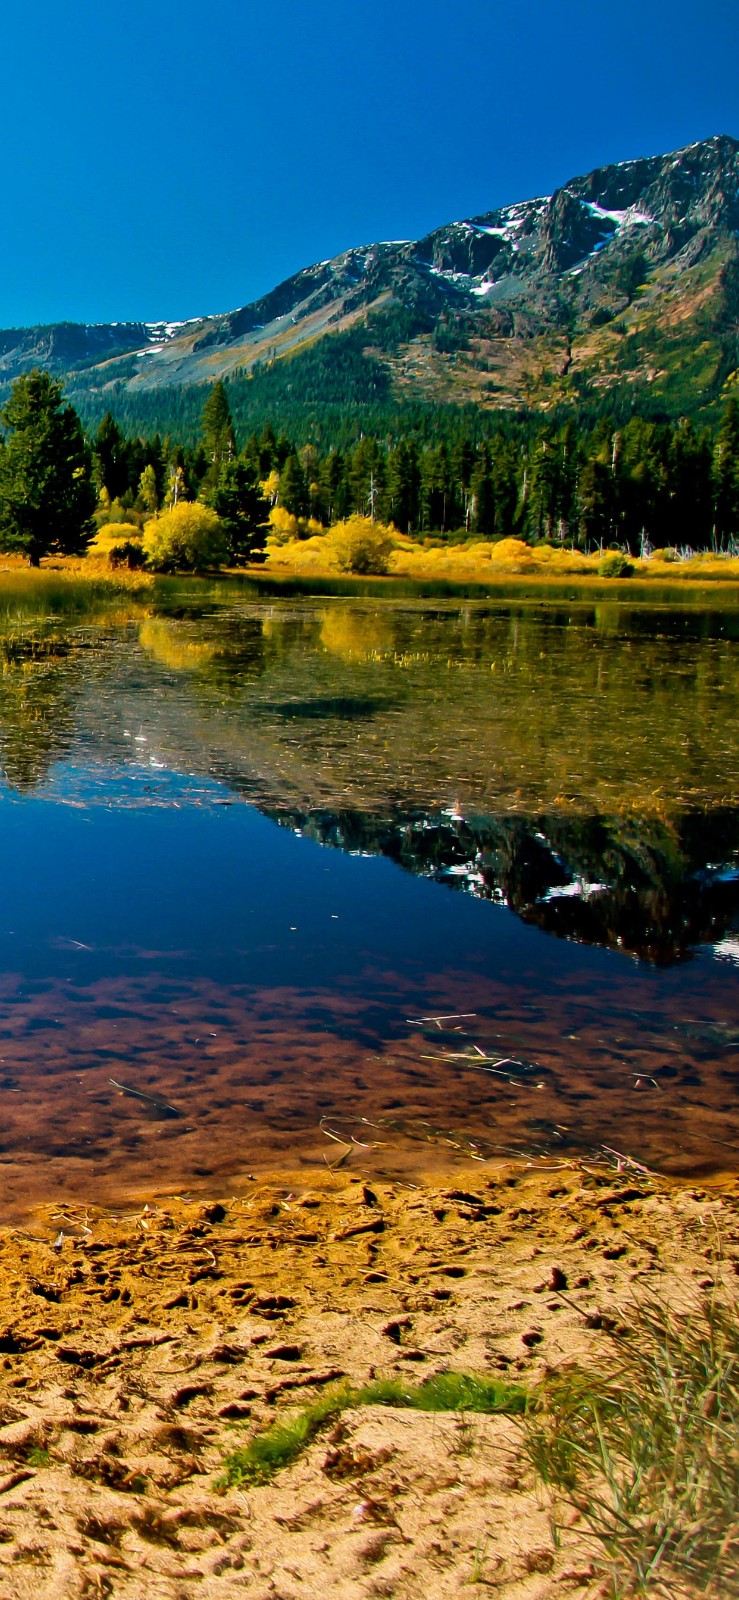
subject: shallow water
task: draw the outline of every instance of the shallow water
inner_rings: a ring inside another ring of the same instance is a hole
[[[0,590],[0,883],[0,1176],[5,1214],[50,1194],[106,1200],[140,1190],[234,1185],[250,1169],[348,1159],[360,1170],[398,1173],[512,1151],[552,1159],[608,1150],[678,1173],[738,1167],[739,1117],[735,1112],[739,939],[739,610],[730,596],[703,608],[536,592],[463,599],[338,584],[319,594],[261,584],[163,581],[138,600],[52,579],[16,579]]]

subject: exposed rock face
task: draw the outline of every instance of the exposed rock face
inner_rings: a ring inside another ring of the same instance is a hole
[[[458,364],[451,378],[448,358],[478,340],[477,369],[482,351],[498,360],[501,339],[565,340],[586,373],[607,384],[612,365],[619,381],[640,371],[637,353],[612,352],[613,332],[592,346],[586,332],[626,315],[617,332],[653,335],[681,319],[684,338],[696,338],[693,314],[701,305],[701,338],[713,331],[718,342],[739,301],[739,142],[728,136],[717,136],[674,153],[604,167],[570,181],[552,195],[511,205],[436,229],[420,241],[379,243],[352,250],[296,274],[256,302],[226,314],[183,323],[72,325],[0,331],[0,383],[37,364],[71,378],[75,392],[99,391],[114,383],[140,389],[207,380],[294,352],[307,340],[367,323],[367,345],[373,347],[373,315],[394,306],[416,318],[403,335],[406,345],[431,341],[431,368],[424,381],[438,397],[485,400],[472,362]],[[503,404],[520,400],[522,375],[513,361],[492,366]],[[400,339],[385,352],[394,377],[407,393],[418,377],[405,369]],[[554,376],[563,376],[563,349],[550,350],[544,342],[537,355]],[[437,336],[453,319],[457,347],[445,350]]]

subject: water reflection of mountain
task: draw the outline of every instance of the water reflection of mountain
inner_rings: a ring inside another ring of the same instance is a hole
[[[38,592],[11,585],[0,599],[0,772],[15,792],[118,803],[175,803],[167,778],[223,785],[275,819],[331,846],[388,857],[412,872],[509,907],[521,918],[556,936],[623,950],[657,964],[682,960],[697,943],[718,943],[737,923],[739,841],[736,732],[739,716],[736,611],[549,604],[402,604],[355,598],[252,596],[238,603],[238,589],[182,585],[144,602],[50,581]]]
[[[697,944],[716,944],[739,926],[739,811],[728,809],[687,812],[665,824],[651,819],[591,817],[582,818],[501,816],[480,818],[416,813],[383,817],[356,812],[269,810],[267,815],[321,844],[350,852],[384,856],[411,872],[487,900],[505,903],[524,921],[560,938],[618,949],[654,964],[667,965],[686,959]]]

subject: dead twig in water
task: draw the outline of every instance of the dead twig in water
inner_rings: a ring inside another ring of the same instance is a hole
[[[182,1114],[177,1108],[159,1098],[110,1078],[108,1082],[122,1093],[142,1101],[161,1113],[168,1116],[179,1118]]]
[[[411,1025],[419,1025],[427,1023],[434,1023],[438,1026],[445,1021],[472,1019],[477,1017],[477,1013],[463,1013],[459,1014],[447,1014],[436,1016],[432,1016],[417,1018],[406,1018],[406,1022]]]
[[[616,1159],[617,1171],[632,1170],[650,1178],[656,1178],[658,1175],[646,1166],[627,1155],[603,1144],[602,1150],[608,1155]]]

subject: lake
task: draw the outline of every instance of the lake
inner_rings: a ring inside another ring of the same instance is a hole
[[[3,574],[0,586],[0,883],[0,1165],[4,1217],[48,1197],[111,1203],[137,1193],[237,1188],[252,1172],[339,1163],[413,1182],[419,1174],[515,1154],[552,1163],[591,1156],[701,1176],[739,1168],[739,1114],[736,1109],[739,965],[739,606],[735,592],[660,604],[651,596],[519,588],[464,596],[384,583],[161,580],[137,596],[53,577]]]

